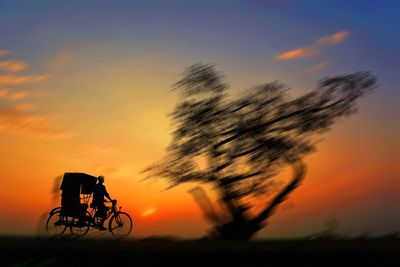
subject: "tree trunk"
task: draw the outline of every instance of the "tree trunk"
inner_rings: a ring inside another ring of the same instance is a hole
[[[291,192],[299,186],[301,182],[304,178],[306,173],[306,165],[300,160],[293,164],[293,168],[294,172],[291,180],[283,190],[278,194],[275,197],[270,203],[264,210],[260,212],[260,214],[253,219],[252,222],[258,225],[260,225],[269,217],[273,214],[279,204],[284,201]]]
[[[232,220],[225,224],[215,227],[215,234],[214,238],[221,240],[229,240],[246,241],[250,239],[260,230],[265,226],[264,221],[272,215],[280,203],[284,201],[291,192],[299,186],[301,182],[304,178],[306,171],[306,165],[301,161],[297,161],[293,166],[294,172],[291,180],[273,199],[257,216],[250,220],[247,219],[242,213],[232,214]],[[232,200],[228,202],[230,206],[233,203]]]

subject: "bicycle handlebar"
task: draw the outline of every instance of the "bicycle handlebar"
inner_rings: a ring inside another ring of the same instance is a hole
[[[111,200],[113,201],[105,200],[103,201],[106,203],[113,203],[111,204],[116,205],[117,201],[116,199]]]

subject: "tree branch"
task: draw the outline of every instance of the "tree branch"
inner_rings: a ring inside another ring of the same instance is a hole
[[[272,215],[276,208],[281,202],[285,200],[288,195],[296,188],[300,185],[301,181],[304,179],[306,171],[306,165],[301,161],[297,161],[293,167],[294,169],[294,174],[292,178],[292,179],[284,189],[277,195],[275,197],[267,207],[262,211],[253,219],[251,221],[252,224],[258,225],[262,224],[266,219]]]
[[[227,176],[221,179],[222,183],[225,185],[227,185],[240,181],[256,176],[262,174],[262,172],[261,171],[258,171],[249,173],[246,174],[230,176]]]

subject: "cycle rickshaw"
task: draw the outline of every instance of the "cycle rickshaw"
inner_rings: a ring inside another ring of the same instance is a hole
[[[50,235],[59,236],[65,234],[69,230],[71,234],[78,236],[83,236],[87,234],[90,228],[99,229],[101,224],[101,218],[95,215],[97,210],[89,204],[93,191],[95,185],[97,181],[97,177],[84,173],[65,173],[63,179],[60,190],[62,190],[61,199],[61,207],[57,207],[50,211],[46,224],[46,230]],[[132,220],[129,214],[121,211],[121,207],[116,207],[117,201],[114,200],[111,207],[108,207],[106,219],[109,219],[108,226],[108,231],[112,233],[116,238],[123,238],[128,236],[131,232],[133,227]]]

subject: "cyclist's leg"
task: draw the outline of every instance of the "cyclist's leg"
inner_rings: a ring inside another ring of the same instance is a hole
[[[101,206],[99,206],[99,212],[100,210],[99,217],[101,217],[100,228],[101,230],[105,230],[106,228],[104,227],[104,223],[107,217],[107,208],[104,204]]]

